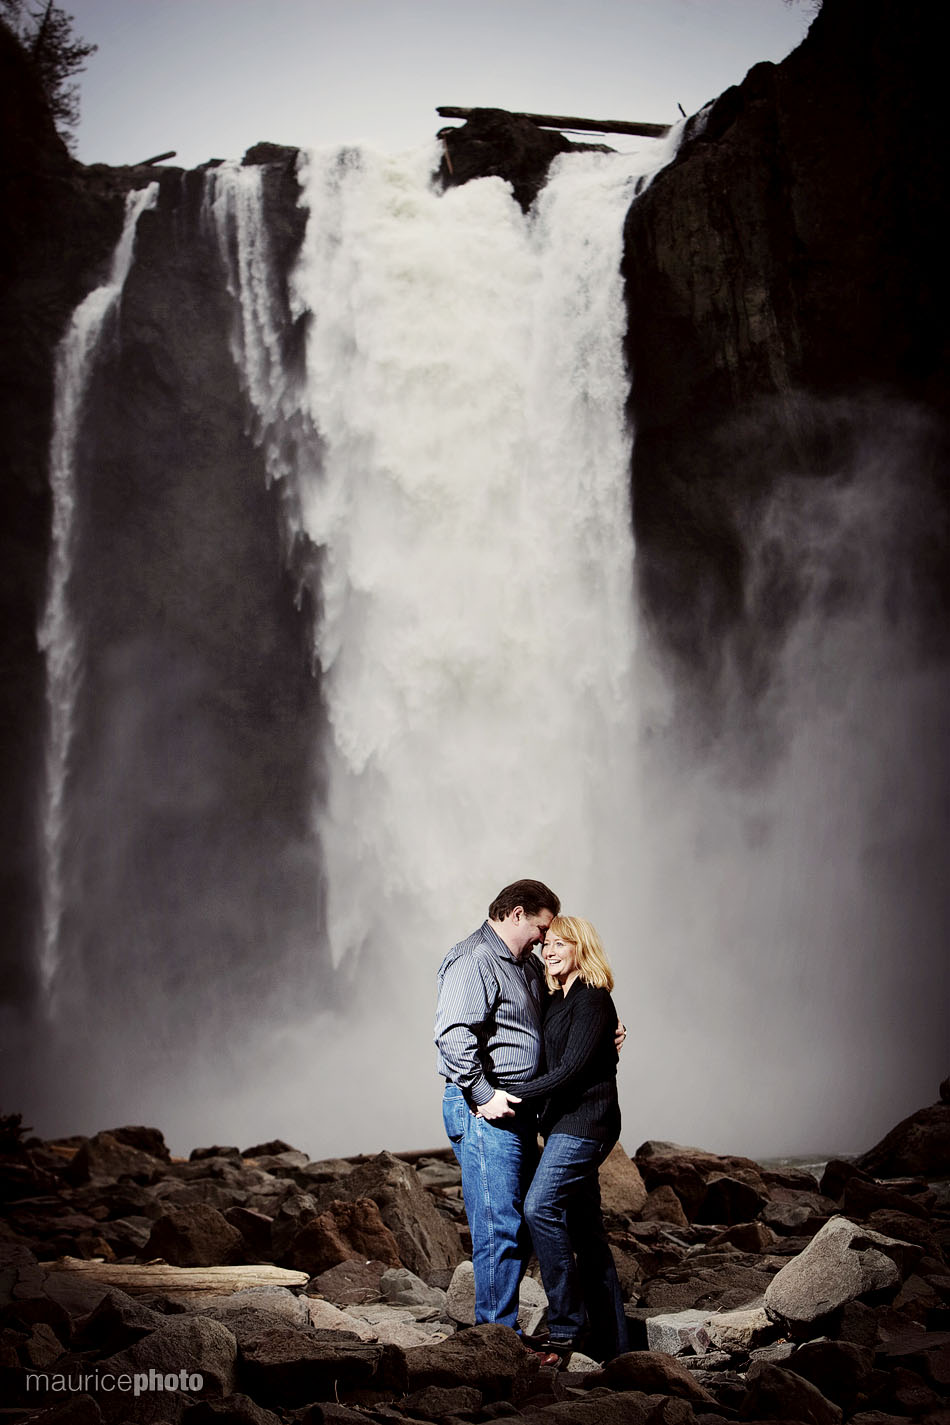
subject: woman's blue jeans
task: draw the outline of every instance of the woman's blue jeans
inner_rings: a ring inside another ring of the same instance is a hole
[[[598,1169],[614,1144],[557,1133],[549,1135],[538,1167],[525,1200],[525,1211],[548,1300],[548,1323],[551,1340],[576,1339],[587,1321],[596,1351],[606,1360],[628,1349],[626,1321],[618,1278],[602,1218]]]
[[[517,1328],[519,1287],[531,1254],[531,1241],[524,1218],[524,1198],[537,1158],[537,1125],[534,1113],[522,1109],[513,1116],[490,1122],[473,1113],[458,1086],[448,1083],[442,1104],[445,1128],[462,1171],[463,1194],[473,1245],[476,1323],[493,1322]]]

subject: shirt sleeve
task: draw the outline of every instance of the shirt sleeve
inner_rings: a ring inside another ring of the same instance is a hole
[[[554,1090],[567,1084],[582,1073],[600,1047],[605,1031],[616,1025],[616,1012],[609,996],[597,994],[585,994],[573,1011],[566,1050],[558,1063],[545,1074],[518,1085],[512,1091],[524,1100],[545,1097]]]
[[[435,1030],[435,1038],[450,1080],[457,1085],[477,1104],[487,1103],[496,1091],[484,1076],[480,1054],[481,1042],[479,1031],[488,1019],[497,1002],[498,984],[474,954],[465,954],[458,957],[445,968],[440,983]]]

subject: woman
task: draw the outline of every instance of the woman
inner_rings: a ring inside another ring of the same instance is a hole
[[[620,1114],[616,1083],[617,1054],[615,1040],[618,1018],[610,994],[614,980],[597,932],[587,920],[559,914],[549,926],[542,950],[551,1001],[546,1008],[543,1031],[547,1073],[516,1087],[521,1099],[544,1099],[539,1108],[539,1129],[545,1140],[544,1152],[525,1200],[525,1211],[548,1300],[549,1349],[566,1361],[587,1321],[589,1350],[606,1361],[627,1349],[626,1321],[616,1269],[602,1220],[598,1168],[619,1138]]]

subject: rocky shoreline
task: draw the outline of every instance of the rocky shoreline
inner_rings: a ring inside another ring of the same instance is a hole
[[[475,1326],[469,1239],[457,1166],[449,1150],[314,1161],[284,1142],[194,1149],[188,1160],[172,1158],[158,1129],[133,1126],[66,1140],[24,1139],[17,1117],[0,1120],[0,1370],[6,1419],[81,1425],[105,1422],[285,1422],[486,1421],[514,1415],[540,1425],[715,1425],[721,1421],[791,1420],[820,1425],[950,1422],[950,1092],[946,1081],[939,1102],[914,1114],[860,1159],[829,1161],[819,1182],[806,1172],[658,1141],[643,1143],[632,1159],[618,1146],[602,1170],[603,1207],[627,1305],[631,1350],[605,1366],[576,1355],[566,1370],[544,1369],[505,1326]],[[523,1286],[521,1324],[527,1332],[543,1331],[545,1300],[540,1281],[530,1273]]]

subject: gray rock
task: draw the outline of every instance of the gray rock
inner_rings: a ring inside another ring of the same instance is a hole
[[[417,1276],[406,1268],[388,1268],[380,1278],[380,1291],[384,1300],[392,1304],[412,1306],[422,1306],[442,1310],[446,1305],[446,1292],[438,1288],[429,1286]]]
[[[705,1327],[705,1333],[712,1348],[728,1352],[747,1352],[775,1332],[775,1327],[764,1306],[756,1306],[717,1314],[708,1318]]]
[[[291,1324],[304,1327],[310,1324],[306,1298],[298,1296],[285,1287],[266,1285],[245,1288],[226,1295],[201,1295],[201,1310],[212,1310],[216,1312],[215,1318],[226,1324],[229,1313],[238,1313],[246,1310],[265,1311]]]
[[[475,1292],[474,1273],[471,1260],[465,1260],[456,1267],[446,1293],[445,1309],[450,1319],[464,1326],[473,1326],[475,1319]],[[547,1305],[547,1298],[540,1283],[527,1275],[522,1281],[519,1290],[519,1328],[532,1335],[537,1329]]]
[[[454,1159],[450,1162],[446,1160],[431,1158],[433,1159],[420,1159],[415,1166],[419,1181],[427,1188],[457,1186],[461,1184],[461,1170],[458,1164]]]
[[[843,1418],[841,1409],[826,1397],[809,1381],[785,1368],[770,1364],[760,1363],[748,1373],[749,1387],[740,1411],[742,1420],[791,1420],[805,1422],[809,1425],[839,1425]]]
[[[704,1325],[709,1318],[709,1311],[692,1309],[680,1312],[656,1315],[646,1320],[646,1335],[649,1351],[654,1352],[662,1352],[676,1357],[693,1348],[688,1335],[693,1328]]]
[[[782,1268],[765,1289],[765,1304],[771,1316],[796,1323],[810,1323],[840,1308],[850,1301],[889,1289],[897,1291],[902,1279],[901,1262],[906,1249],[903,1244],[862,1228],[844,1218],[838,1217],[829,1220],[803,1252]]]
[[[788,1341],[780,1341],[769,1345],[756,1348],[750,1351],[750,1363],[760,1362],[762,1364],[781,1364],[788,1360],[797,1349],[796,1343]]]
[[[343,1313],[367,1338],[405,1349],[431,1345],[447,1338],[454,1330],[442,1318],[434,1319],[432,1313],[425,1308],[393,1305],[383,1302],[367,1304],[353,1304]]]

